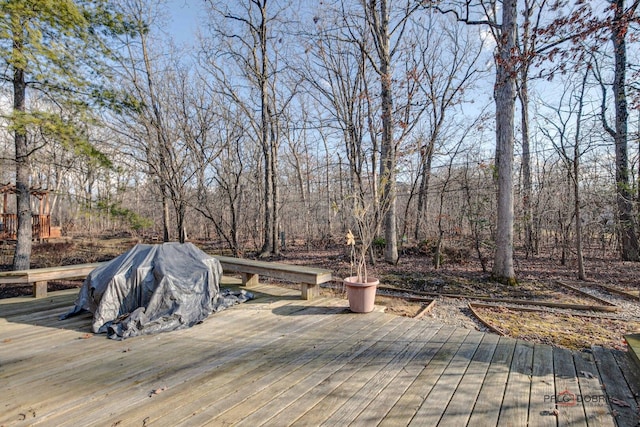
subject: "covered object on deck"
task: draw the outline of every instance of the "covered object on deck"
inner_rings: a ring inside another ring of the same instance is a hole
[[[97,268],[88,275],[75,302],[75,307],[62,318],[85,311],[93,313],[92,332],[97,333],[108,333],[110,338],[118,339],[191,327],[207,318],[211,313],[232,304],[252,298],[249,293],[242,292],[234,297],[220,292],[220,280],[222,269],[218,260],[190,243],[179,244],[171,242],[157,245],[139,244],[113,260]]]

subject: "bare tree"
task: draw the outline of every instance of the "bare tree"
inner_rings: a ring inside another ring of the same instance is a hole
[[[549,40],[544,49],[550,56],[559,55],[565,60],[557,67],[566,73],[566,58],[577,58],[578,62],[584,62],[599,49],[594,48],[590,51],[584,48],[585,40],[591,38],[594,44],[599,46],[605,43],[607,39],[612,42],[614,63],[613,78],[611,85],[615,115],[613,127],[609,122],[607,110],[609,106],[608,93],[608,84],[598,67],[597,61],[592,62],[596,78],[599,82],[602,90],[601,119],[604,128],[614,141],[616,162],[616,186],[618,233],[621,244],[621,256],[623,260],[640,261],[640,245],[637,235],[637,221],[633,214],[633,202],[629,179],[628,148],[628,104],[626,90],[628,86],[626,74],[628,66],[626,42],[635,23],[640,21],[637,11],[640,4],[637,0],[627,7],[624,0],[613,0],[609,2],[610,7],[603,13],[594,13],[592,2],[576,2],[575,10],[554,20],[540,33]],[[568,41],[572,41],[573,45],[561,50],[559,46]]]
[[[195,184],[197,196],[192,207],[212,223],[217,233],[228,245],[235,256],[240,256],[244,252],[241,224],[245,216],[243,212],[250,211],[248,201],[243,200],[247,197],[247,189],[253,187],[247,173],[248,164],[252,161],[252,156],[246,152],[253,149],[253,145],[248,142],[241,117],[231,108],[225,108],[225,103],[216,103],[215,119],[206,122],[213,126],[208,137],[193,138],[194,146],[190,156],[198,171]]]
[[[286,53],[284,26],[287,11],[285,7],[280,7],[278,2],[266,0],[243,0],[232,5],[224,2],[209,0],[213,26],[212,33],[213,37],[203,49],[204,61],[220,92],[231,102],[239,106],[238,110],[248,118],[251,130],[262,151],[264,180],[263,195],[263,243],[259,255],[279,254],[278,235],[279,221],[278,214],[279,210],[278,155],[281,142],[281,133],[285,128],[282,122],[284,112],[294,97],[295,89],[288,88],[280,78],[283,74],[282,58]],[[230,79],[235,71],[239,80]]]
[[[517,77],[517,68],[519,64],[516,41],[517,31],[517,0],[504,0],[499,9],[496,2],[491,0],[475,3],[469,0],[457,4],[458,8],[446,8],[439,5],[433,6],[444,13],[452,13],[460,21],[470,25],[484,25],[489,28],[496,43],[494,58],[496,73],[494,96],[496,111],[496,147],[495,151],[496,179],[498,184],[497,205],[496,246],[492,273],[495,279],[507,283],[516,283],[513,257],[514,247],[514,222],[513,173],[515,133],[514,121]],[[498,21],[498,8],[501,18]]]
[[[419,76],[418,83],[422,97],[427,107],[424,119],[426,129],[424,138],[418,147],[420,159],[419,170],[414,184],[417,188],[416,222],[413,234],[415,239],[419,239],[425,215],[428,209],[428,195],[431,167],[436,150],[436,143],[447,138],[445,134],[450,128],[457,128],[461,125],[452,113],[456,107],[463,103],[471,90],[485,71],[479,63],[483,47],[483,41],[475,42],[476,34],[470,34],[469,29],[463,30],[458,23],[445,16],[428,16],[422,31],[417,34],[416,47],[419,51],[418,64],[415,68]],[[411,206],[407,202],[407,209]]]
[[[441,262],[441,253],[444,235],[443,223],[444,215],[445,196],[447,195],[448,187],[454,173],[453,163],[457,156],[463,144],[466,135],[466,131],[448,154],[449,159],[439,196],[439,211],[437,217],[437,224],[438,234],[434,257],[434,268],[439,270]]]
[[[366,139],[367,125],[367,105],[366,62],[362,51],[357,44],[349,42],[349,37],[353,35],[343,21],[347,16],[344,12],[333,11],[324,15],[314,17],[316,27],[314,32],[308,35],[307,59],[301,72],[309,89],[308,93],[317,103],[322,122],[322,136],[324,141],[338,133],[343,142],[349,169],[348,194],[355,195],[347,200],[343,197],[338,198],[337,207],[345,201],[350,204],[345,209],[355,211],[364,208],[358,204],[365,202],[365,195],[375,193],[375,167],[377,156],[377,142],[375,138]],[[373,177],[369,182],[368,177]]]
[[[379,179],[380,183],[380,200],[381,206],[378,210],[385,215],[384,221],[385,243],[384,257],[386,262],[394,264],[398,262],[397,213],[397,201],[396,197],[397,187],[396,178],[399,146],[408,130],[415,125],[414,121],[403,121],[405,128],[401,135],[395,136],[398,125],[395,115],[394,99],[397,94],[393,87],[394,71],[393,63],[397,58],[403,45],[405,33],[410,26],[410,18],[419,7],[419,2],[406,1],[401,4],[385,0],[361,0],[364,10],[365,21],[374,47],[373,51],[368,50],[365,44],[360,41],[360,46],[372,65],[379,78],[382,130],[381,134]],[[411,118],[417,121],[417,116]]]
[[[187,183],[194,172],[189,168],[185,142],[179,133],[173,110],[180,102],[177,97],[186,95],[174,91],[181,85],[177,73],[179,66],[178,61],[161,53],[157,44],[159,40],[151,29],[160,27],[162,21],[163,7],[161,2],[156,0],[122,0],[121,5],[134,20],[136,37],[125,36],[122,41],[128,56],[115,68],[122,80],[123,85],[137,101],[119,115],[120,123],[114,127],[115,131],[125,134],[132,144],[127,151],[146,167],[149,178],[158,188],[161,196],[163,241],[171,241],[170,210],[172,204],[175,215],[177,240],[183,243],[187,238],[185,223],[187,200]]]
[[[186,158],[181,161],[182,168],[173,172],[181,172],[183,177],[180,182],[181,196],[175,205],[183,214],[176,217],[182,221],[178,224],[179,229],[184,229],[184,221],[187,207],[191,207],[202,214],[216,225],[216,229],[220,231],[219,224],[213,212],[224,212],[221,206],[210,199],[209,185],[211,181],[212,167],[234,138],[233,130],[231,136],[226,133],[237,124],[215,94],[210,93],[205,82],[190,68],[176,64],[176,78],[171,80],[172,102],[169,108],[175,128],[176,139],[182,142],[183,149],[179,152]],[[237,229],[233,200],[231,200],[232,226],[229,231],[231,238],[229,242],[236,255],[238,250]],[[197,197],[193,194],[194,187]],[[224,236],[230,235],[224,232]]]
[[[562,220],[563,213],[559,211],[559,219],[563,241],[562,261],[563,265],[566,259],[566,248],[568,241],[569,224],[573,219],[575,230],[575,245],[578,268],[578,278],[586,281],[586,274],[584,265],[582,219],[582,196],[580,188],[581,166],[581,159],[584,154],[592,149],[588,144],[584,144],[585,136],[583,120],[585,120],[585,95],[587,88],[587,80],[590,73],[588,68],[583,71],[582,81],[578,84],[568,84],[558,101],[558,106],[554,107],[555,120],[547,118],[541,130],[558,153],[566,169],[567,176],[573,195],[573,210],[568,222]]]
[[[486,273],[488,269],[487,265],[488,261],[483,249],[492,233],[491,229],[493,222],[491,218],[493,198],[493,194],[487,191],[487,183],[491,183],[491,170],[486,163],[479,161],[471,161],[468,156],[464,168],[463,182],[462,185],[466,202],[466,207],[465,212],[475,251],[481,265],[482,271]],[[473,163],[477,164],[477,167],[472,167]]]
[[[627,51],[626,40],[631,20],[635,17],[636,11],[640,4],[636,1],[627,9],[624,0],[616,0],[612,2],[613,8],[613,16],[610,29],[613,46],[614,64],[614,75],[612,87],[615,112],[615,125],[611,128],[606,116],[606,106],[607,94],[601,79],[600,79],[603,90],[601,119],[604,127],[614,140],[615,146],[616,168],[616,188],[622,259],[629,261],[640,261],[640,245],[638,240],[636,219],[633,213],[632,196],[629,179],[628,144],[628,112],[626,90]]]
[[[529,90],[530,70],[538,52],[537,33],[547,4],[546,0],[524,0],[523,20],[519,36],[519,53],[521,64],[518,71],[519,80],[517,94],[521,105],[520,112],[522,159],[521,173],[522,177],[522,201],[525,239],[524,244],[526,257],[534,254],[533,233],[533,227],[535,212],[532,207],[532,188],[530,118],[529,110],[530,96]]]

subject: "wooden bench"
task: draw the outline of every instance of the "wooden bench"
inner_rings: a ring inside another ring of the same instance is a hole
[[[332,271],[311,267],[222,256],[215,256],[220,262],[225,273],[237,273],[241,274],[243,285],[248,287],[258,284],[259,276],[261,275],[301,284],[302,299],[311,299],[319,294],[319,284],[328,282],[332,280]],[[82,264],[14,271],[0,272],[0,284],[31,284],[33,288],[33,296],[37,298],[46,297],[48,281],[57,280],[84,279],[91,271],[104,263],[99,263]]]
[[[240,273],[242,278],[242,284],[248,287],[258,284],[259,277],[260,275],[301,284],[302,299],[311,299],[319,295],[319,285],[328,282],[332,280],[332,272],[329,270],[304,266],[239,258],[220,256],[213,256],[218,259],[225,273]]]
[[[84,279],[91,271],[104,263],[93,263],[72,265],[43,268],[38,268],[26,270],[0,272],[0,284],[31,284],[33,287],[33,296],[38,298],[47,296],[47,287],[48,281],[59,280]]]

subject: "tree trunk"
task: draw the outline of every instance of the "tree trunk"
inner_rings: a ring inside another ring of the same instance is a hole
[[[275,243],[273,239],[274,235],[273,214],[273,189],[272,180],[273,178],[271,158],[271,153],[268,147],[263,147],[263,152],[265,165],[264,178],[264,228],[263,243],[260,256],[269,256]],[[262,136],[266,138],[267,129],[262,131]],[[263,117],[263,126],[265,126],[265,122]],[[265,139],[264,144],[268,144]]]
[[[520,81],[518,94],[521,105],[522,169],[522,197],[524,229],[525,234],[524,239],[525,254],[527,258],[534,255],[533,234],[533,214],[531,206],[532,191],[531,172],[530,137],[529,130],[529,104],[528,81],[528,73],[530,64],[529,53],[535,50],[534,40],[531,36],[531,16],[533,12],[533,5],[527,0],[526,0],[523,14],[524,18],[522,34],[522,49],[520,55],[524,57],[523,62],[520,67]]]
[[[559,209],[558,212],[558,228],[559,228],[561,253],[560,265],[566,266],[569,243],[568,235],[569,229],[569,225],[565,225],[565,219],[566,209]]]
[[[513,225],[514,221],[513,202],[513,161],[514,139],[514,125],[516,64],[512,55],[515,51],[517,3],[515,0],[509,0],[503,3],[501,33],[496,61],[496,80],[494,94],[496,106],[496,169],[498,190],[497,201],[496,249],[494,257],[493,274],[494,278],[502,282],[512,284],[516,282],[513,259]]]
[[[581,210],[580,204],[581,202],[578,178],[579,170],[579,159],[577,155],[574,158],[573,186],[574,194],[575,229],[576,237],[577,265],[578,263],[578,280],[586,280],[586,274],[584,264],[582,237]]]
[[[232,248],[233,256],[238,257],[240,253],[239,247],[238,218],[236,206],[236,202],[230,199],[230,218],[231,228],[229,232],[231,243]]]
[[[424,152],[421,156],[422,160],[421,169],[421,178],[419,191],[418,193],[416,226],[414,232],[414,237],[417,241],[420,238],[425,217],[428,210],[428,193],[431,174],[431,168],[435,143],[435,139],[431,137],[427,146],[423,148]]]
[[[272,152],[271,158],[272,162],[272,166],[271,171],[272,175],[271,179],[272,191],[272,199],[273,203],[272,208],[272,244],[273,242],[272,253],[276,256],[280,254],[279,234],[280,228],[278,206],[279,199],[278,172],[278,156],[277,154],[278,146],[275,135],[272,135],[270,139],[270,148]],[[271,123],[272,133],[273,134],[274,123]]]
[[[22,116],[26,110],[26,87],[24,67],[14,66],[13,84],[14,96],[13,102],[14,118],[19,121],[14,132],[15,152],[17,214],[18,218],[17,229],[17,241],[13,261],[13,270],[30,269],[30,258],[32,246],[32,218],[30,202],[29,167],[29,152],[25,124]],[[18,18],[12,17],[13,22],[14,40],[13,48],[15,59],[22,56],[22,27]]]
[[[178,236],[179,243],[185,243],[187,239],[187,235],[185,225],[186,210],[186,206],[184,202],[180,201],[176,207],[176,216]]]
[[[169,204],[169,200],[165,193],[166,193],[166,187],[161,183],[162,191],[162,212],[163,234],[163,242],[170,242],[170,221]]]
[[[380,172],[381,188],[383,192],[381,201],[384,212],[385,240],[384,258],[386,262],[393,264],[397,263],[398,255],[396,220],[396,160],[397,154],[393,134],[393,109],[392,76],[389,31],[388,27],[389,19],[387,0],[381,0],[380,5],[380,46],[379,50],[380,62],[382,125],[382,136],[380,166]],[[375,1],[372,1],[371,12],[375,13]]]
[[[276,182],[274,166],[276,153],[274,149],[273,125],[269,107],[268,63],[267,48],[267,19],[265,2],[260,7],[261,18],[259,25],[256,30],[259,41],[259,52],[256,52],[259,63],[258,77],[259,81],[261,123],[260,136],[265,168],[264,175],[264,234],[260,257],[270,256],[277,246],[276,210],[276,202],[275,198]]]
[[[618,219],[620,229],[621,251],[622,259],[626,261],[640,261],[639,243],[636,233],[636,221],[633,214],[632,197],[629,180],[627,144],[628,132],[627,126],[628,116],[626,94],[625,90],[627,61],[626,52],[626,36],[628,24],[624,16],[624,0],[616,0],[614,23],[612,31],[612,40],[614,48],[615,69],[613,86],[615,109],[615,132],[613,136],[615,141],[616,169],[616,180]]]
[[[528,86],[526,72],[521,72],[520,90],[519,94],[521,102],[521,106],[522,166],[522,192],[523,214],[525,237],[524,245],[527,258],[534,255],[533,238],[533,214],[531,204],[532,192],[531,169],[530,139],[529,136],[529,112],[528,108],[529,104]]]
[[[468,160],[465,166],[464,183],[463,187],[465,192],[467,206],[469,227],[472,233],[476,253],[480,262],[483,273],[487,273],[487,262],[482,254],[481,245],[480,224],[479,226],[478,216],[476,212],[477,208],[475,210],[473,207],[471,192],[471,184],[468,176],[469,168],[469,163]]]
[[[442,243],[444,235],[444,231],[442,221],[443,217],[443,213],[444,197],[446,190],[446,186],[448,182],[451,172],[451,168],[450,166],[448,173],[447,179],[443,185],[442,190],[440,194],[440,204],[438,214],[438,237],[435,250],[434,259],[434,267],[436,270],[440,268],[441,262],[441,255]]]
[[[581,211],[581,197],[579,181],[580,165],[580,150],[579,146],[581,138],[581,124],[584,101],[584,95],[588,77],[588,73],[586,71],[582,81],[576,124],[576,130],[573,148],[573,171],[572,175],[573,181],[574,203],[575,228],[576,238],[576,249],[578,269],[578,280],[586,280],[586,275],[584,263],[582,236]]]
[[[327,144],[327,139],[323,135],[323,142],[325,150],[325,176],[326,198],[325,202],[327,207],[326,218],[326,224],[327,228],[323,234],[325,236],[332,236],[332,218],[334,213],[332,207],[332,197],[330,177],[329,170],[330,172],[330,150]],[[339,159],[340,170],[339,177],[342,177],[341,168],[341,162]],[[342,185],[342,179],[340,179],[340,185]],[[310,240],[306,243],[310,245]],[[309,204],[309,210],[311,207]],[[342,197],[342,194],[339,195]]]
[[[163,242],[169,242],[171,238],[170,227],[171,229],[170,220],[169,201],[174,199],[170,197],[171,193],[169,186],[169,178],[166,170],[168,167],[167,163],[171,157],[169,154],[170,151],[166,133],[160,104],[156,92],[154,78],[155,77],[148,48],[148,41],[145,33],[141,38],[142,57],[145,68],[146,84],[146,89],[150,104],[145,107],[151,109],[147,131],[149,139],[147,153],[147,161],[150,167],[149,174],[155,169],[158,184],[162,199],[162,210]],[[143,94],[144,90],[136,86],[138,91]],[[157,155],[157,162],[155,159]]]

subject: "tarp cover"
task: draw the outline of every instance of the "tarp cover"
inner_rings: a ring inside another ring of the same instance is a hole
[[[242,291],[237,293],[221,292],[219,286],[222,269],[218,260],[202,251],[190,243],[165,243],[158,245],[139,244],[111,261],[97,268],[88,275],[81,288],[73,309],[61,318],[68,317],[86,310],[93,313],[92,332],[97,333],[108,333],[109,338],[118,339],[191,327],[207,318],[211,313],[254,297],[250,293]]]

